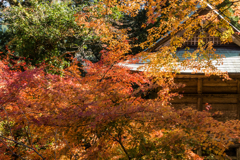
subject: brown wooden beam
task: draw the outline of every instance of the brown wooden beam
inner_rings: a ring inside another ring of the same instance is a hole
[[[240,160],[240,148],[238,146],[236,153],[237,151],[237,160]]]
[[[200,78],[198,78],[198,87],[197,88],[198,94],[202,94],[202,92],[203,80]]]
[[[233,144],[229,145],[229,148],[239,148],[240,146],[240,144]]]
[[[240,80],[238,80],[237,90],[238,94],[238,98],[237,101],[238,99],[237,106],[237,118],[240,119]]]
[[[178,74],[174,77],[177,78],[219,78],[219,76],[212,76],[208,77],[210,76],[206,76],[203,74],[197,74],[185,73],[187,74],[183,73],[182,74]],[[236,79],[234,78],[240,78],[240,73],[229,73],[229,77],[232,78]]]
[[[202,156],[202,149],[201,148],[197,150],[197,155]]]
[[[202,101],[203,103],[202,92],[203,80],[200,78],[198,78],[198,83],[196,84],[198,84],[197,88],[198,96],[197,106],[197,110],[202,111],[203,109]]]
[[[202,99],[203,98],[198,98],[197,109],[197,110],[202,111],[203,110]]]
[[[238,98],[238,94],[201,94],[202,97],[206,97],[213,98],[211,97],[222,98]],[[199,95],[197,94],[181,94],[185,97],[196,97]]]

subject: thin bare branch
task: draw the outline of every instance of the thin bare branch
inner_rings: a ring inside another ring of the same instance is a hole
[[[14,155],[24,160],[24,158],[14,152],[13,151],[4,141],[0,139],[0,140],[4,146],[5,146],[11,151],[12,155]]]
[[[44,160],[46,159],[38,152],[33,148],[26,145],[20,142],[18,142],[14,140],[10,139],[0,135],[1,138],[11,141],[15,143],[23,146],[32,150],[36,153]]]

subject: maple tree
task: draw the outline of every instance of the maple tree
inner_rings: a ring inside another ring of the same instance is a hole
[[[64,69],[55,67],[64,74],[60,75],[46,73],[45,68],[51,64],[43,64],[39,67],[33,66],[28,66],[24,63],[16,63],[13,71],[8,65],[9,61],[8,57],[0,61],[0,103],[1,107],[0,114],[1,120],[0,135],[1,159],[202,159],[195,152],[200,148],[216,158],[225,156],[224,152],[232,142],[238,142],[240,125],[238,119],[225,122],[220,122],[212,118],[212,114],[207,111],[198,111],[188,108],[176,110],[168,103],[174,96],[182,96],[170,91],[183,86],[173,82],[174,76],[180,70],[179,65],[183,68],[191,68],[197,71],[202,71],[209,75],[218,75],[227,78],[227,74],[219,71],[214,67],[212,58],[218,60],[219,56],[214,54],[214,50],[211,43],[205,44],[200,37],[198,49],[193,53],[186,52],[186,56],[192,58],[180,63],[174,54],[178,48],[198,30],[203,18],[195,16],[188,18],[189,13],[196,10],[196,4],[201,3],[202,7],[206,6],[205,2],[193,1],[168,1],[171,5],[165,6],[166,1],[140,1],[136,0],[122,1],[112,1],[104,0],[93,5],[85,6],[84,11],[74,14],[77,26],[93,30],[94,34],[99,35],[101,42],[107,46],[101,51],[101,58],[96,64],[88,60],[84,60],[85,65],[79,68],[76,59],[72,58],[70,66]],[[139,45],[144,48],[154,43],[156,39],[163,37],[168,32],[173,35],[170,46],[162,47],[160,51],[153,54],[144,52],[139,55],[151,61],[145,67],[145,72],[134,72],[119,64],[133,57],[126,54],[130,51],[131,47],[126,29],[117,29],[112,26],[111,19],[117,6],[117,12],[123,12],[132,16],[136,15],[142,4],[147,10],[148,20],[146,25],[155,21],[161,15],[160,25],[152,27],[148,31],[147,41]],[[225,21],[214,21],[217,17],[210,12],[206,17],[206,21],[214,24],[207,29],[209,33],[220,37],[223,42],[230,41],[232,30]],[[157,88],[161,87],[158,93],[158,97],[154,99],[145,99],[144,97],[150,89]],[[174,36],[177,31],[185,27],[186,31],[183,37]],[[216,32],[215,26],[227,28],[223,35]],[[212,5],[218,5],[221,1],[212,1]],[[83,70],[87,73],[83,77],[79,69]],[[24,72],[20,67],[25,67]],[[187,9],[182,11],[183,6]],[[196,57],[197,52],[200,56]],[[11,50],[7,51],[12,54]]]

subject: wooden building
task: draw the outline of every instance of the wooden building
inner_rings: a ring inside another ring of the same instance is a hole
[[[223,120],[232,119],[240,119],[240,36],[235,33],[232,37],[233,42],[228,44],[222,44],[220,38],[216,37],[206,36],[205,39],[206,42],[211,41],[213,42],[213,46],[216,50],[216,54],[222,55],[226,56],[223,59],[223,65],[217,66],[219,70],[228,72],[229,75],[232,80],[224,81],[220,77],[214,76],[207,77],[202,73],[192,74],[192,70],[184,70],[174,78],[177,83],[183,83],[187,86],[179,90],[183,94],[183,98],[180,99],[176,98],[172,101],[172,105],[176,107],[180,107],[191,106],[199,110],[203,110],[206,103],[211,104],[212,111],[224,111]],[[171,34],[161,39],[151,47],[148,48],[153,52],[158,51],[161,47],[166,46],[170,44]],[[195,34],[192,39],[191,39],[184,44],[190,48],[189,52],[193,52],[197,48],[198,38],[198,34]],[[207,13],[212,9],[210,5],[207,8],[203,9],[200,8],[197,12],[197,14],[202,15]],[[144,64],[142,63],[126,64],[133,70],[138,71],[138,67]],[[185,51],[185,47],[178,49],[177,53],[176,53],[180,60],[183,60],[182,56]],[[183,36],[184,30],[177,32],[176,35]],[[233,28],[235,32],[239,32],[234,26],[229,23]],[[154,93],[150,96],[154,97]],[[220,18],[224,18],[221,15]],[[221,30],[218,31],[222,32]]]
[[[218,66],[217,68],[222,71],[228,71],[229,77],[233,79],[224,82],[222,78],[215,76],[206,77],[203,73],[192,74],[192,70],[185,70],[183,71],[175,77],[175,82],[187,84],[185,85],[187,86],[177,91],[183,94],[183,98],[179,99],[177,97],[171,102],[173,106],[177,108],[188,107],[192,107],[200,111],[206,108],[206,103],[211,105],[211,112],[220,111],[224,114],[216,118],[224,121],[232,119],[240,119],[240,36],[237,34],[233,34],[232,37],[233,42],[229,44],[225,44],[223,45],[218,37],[214,37],[208,36],[204,39],[207,41],[212,41],[217,54],[226,56],[223,60],[223,65]],[[153,52],[158,51],[161,47],[166,46],[170,44],[171,35],[170,35],[157,41],[154,45],[148,48]],[[240,144],[234,144],[229,152],[231,158],[234,159],[240,160]],[[198,40],[198,35],[196,34],[192,39],[186,42],[186,46],[191,47],[189,52],[193,52],[196,49]],[[205,14],[214,9],[209,5],[204,9],[200,9],[196,12],[200,15]],[[132,70],[138,71],[138,67],[144,64],[141,63],[137,63],[125,65],[131,67]],[[177,52],[177,56],[181,59],[184,52],[184,48],[180,48]],[[183,35],[184,31],[180,31],[176,34],[180,36]],[[229,23],[233,28],[235,32],[239,32],[234,26]],[[217,12],[215,12],[219,18],[224,18]],[[155,97],[157,93],[153,93],[152,92],[150,96]]]

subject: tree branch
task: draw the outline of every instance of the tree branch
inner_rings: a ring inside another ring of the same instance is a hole
[[[128,153],[124,146],[123,145],[121,141],[121,136],[119,132],[118,135],[118,139],[114,137],[113,138],[114,141],[118,142],[125,153],[128,158],[128,160],[131,160],[131,158]]]
[[[32,150],[36,153],[44,160],[46,160],[42,155],[33,148],[26,145],[20,142],[18,142],[14,140],[10,139],[0,135],[1,138],[11,141],[15,143],[23,146]]]
[[[128,158],[128,160],[131,160],[131,158],[128,154],[126,150],[121,141],[120,139],[118,142],[121,146]]]
[[[6,146],[11,152],[13,156],[15,156],[19,157],[24,160],[24,158],[23,158],[19,155],[13,152],[13,150],[2,140],[0,140],[4,146]]]

